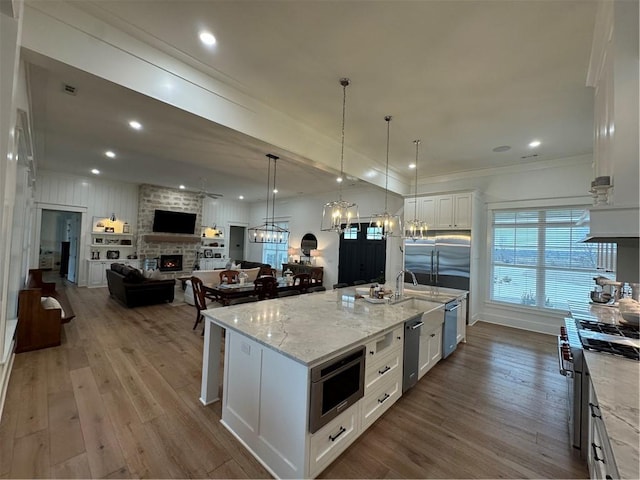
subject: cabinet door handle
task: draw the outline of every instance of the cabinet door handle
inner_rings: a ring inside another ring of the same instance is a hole
[[[599,461],[603,463],[606,463],[604,459],[599,457],[597,451],[598,447],[601,451],[602,449],[603,448],[599,446],[592,442],[592,447],[595,461]]]
[[[589,402],[589,406],[591,411],[591,416],[594,418],[602,418],[600,410],[598,405],[596,405],[591,402]],[[595,409],[599,410],[598,411],[597,415],[594,410]]]
[[[382,399],[378,399],[378,402],[381,404],[385,402],[385,401],[391,396],[387,393],[386,392]]]
[[[424,325],[424,321],[423,323],[422,321],[410,327],[411,330],[415,330],[415,329],[419,328]]]
[[[385,366],[385,368],[381,370],[378,371],[379,375],[383,375],[384,374],[392,368],[389,366]]]
[[[329,437],[330,441],[334,442],[339,436],[346,432],[346,429],[342,426],[340,426],[340,429],[338,433],[332,436],[331,434]]]
[[[434,333],[430,334],[430,337],[435,337],[436,335],[437,334]]]

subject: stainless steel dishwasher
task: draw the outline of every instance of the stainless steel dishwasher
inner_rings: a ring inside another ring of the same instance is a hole
[[[445,312],[443,333],[442,346],[442,359],[446,358],[457,348],[457,310],[459,307],[459,303],[457,299],[450,302],[445,305]]]
[[[422,314],[421,314],[405,322],[403,361],[403,380],[402,391],[403,393],[416,384],[418,379],[420,338],[421,328],[424,322],[422,320]]]

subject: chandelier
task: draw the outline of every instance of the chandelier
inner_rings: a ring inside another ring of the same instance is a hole
[[[386,162],[385,204],[385,208],[383,213],[373,214],[370,221],[370,227],[376,227],[381,229],[381,235],[383,239],[400,236],[402,231],[400,216],[388,213],[388,180],[389,176],[388,172],[389,168],[389,152],[390,126],[391,116],[385,116],[385,120],[387,123],[387,139]]]
[[[266,207],[265,223],[248,229],[249,235],[249,241],[253,243],[269,243],[273,244],[280,243],[287,243],[289,231],[279,226],[275,223],[275,196],[278,191],[276,187],[276,170],[278,157],[272,154],[267,154],[268,161],[268,165]],[[271,190],[270,180],[271,172],[271,162],[273,159],[273,190]],[[271,217],[269,219],[269,199],[270,193],[272,194]]]
[[[357,204],[346,201],[342,199],[342,187],[344,176],[343,163],[344,165],[344,136],[345,122],[346,100],[346,88],[350,83],[349,78],[340,78],[340,84],[343,88],[342,122],[341,145],[341,166],[340,175],[337,179],[339,186],[339,195],[337,200],[326,203],[323,208],[321,227],[321,231],[329,231],[341,234],[346,230],[353,228],[357,228],[358,233],[360,230],[360,222]]]
[[[418,174],[418,153],[420,140],[414,140],[416,147],[415,176],[414,199],[414,218],[405,224],[405,238],[415,241],[424,238],[429,226],[424,222],[418,219],[417,212],[417,196]]]

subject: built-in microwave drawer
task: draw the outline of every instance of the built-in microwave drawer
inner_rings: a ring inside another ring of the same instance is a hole
[[[367,358],[365,370],[365,394],[372,388],[373,388],[384,379],[398,375],[401,379],[402,371],[402,358],[403,352],[401,348],[396,348],[383,355],[377,356],[373,359]]]
[[[369,341],[366,345],[366,358],[367,364],[372,361],[376,357],[381,356],[394,349],[395,348],[401,348],[403,344],[404,326],[400,325],[392,330],[380,335]]]
[[[360,435],[360,429],[359,424],[361,412],[360,407],[360,402],[358,402],[325,425],[311,436],[309,450],[309,474],[310,478],[314,478],[351,444]]]

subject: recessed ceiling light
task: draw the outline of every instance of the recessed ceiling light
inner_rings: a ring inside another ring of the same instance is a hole
[[[105,156],[107,156],[109,158],[115,158],[116,156],[116,154],[112,151],[109,150],[105,152]]]
[[[539,140],[535,140],[529,143],[529,147],[534,148],[540,146],[541,142]]]
[[[492,149],[493,152],[505,152],[511,149],[511,147],[507,145],[501,145],[503,146],[498,146]]]
[[[207,31],[202,31],[199,35],[200,41],[204,44],[208,46],[212,46],[216,44],[216,39],[213,34]]]
[[[339,184],[340,183],[343,181],[343,178],[339,176],[339,177],[336,178],[336,180]]]
[[[129,126],[134,129],[137,130],[143,129],[142,128],[142,124],[139,122],[135,120],[133,120],[129,122]]]
[[[240,199],[238,200],[243,200],[244,198],[243,194],[242,196],[241,194],[238,198]]]
[[[409,167],[410,169],[414,169],[416,168],[416,164],[415,163],[411,163],[410,165],[409,163]]]
[[[100,170],[94,168],[94,169],[91,170],[91,173],[95,175],[99,175],[100,174]]]
[[[184,190],[186,188],[185,185],[179,185],[179,189]]]

